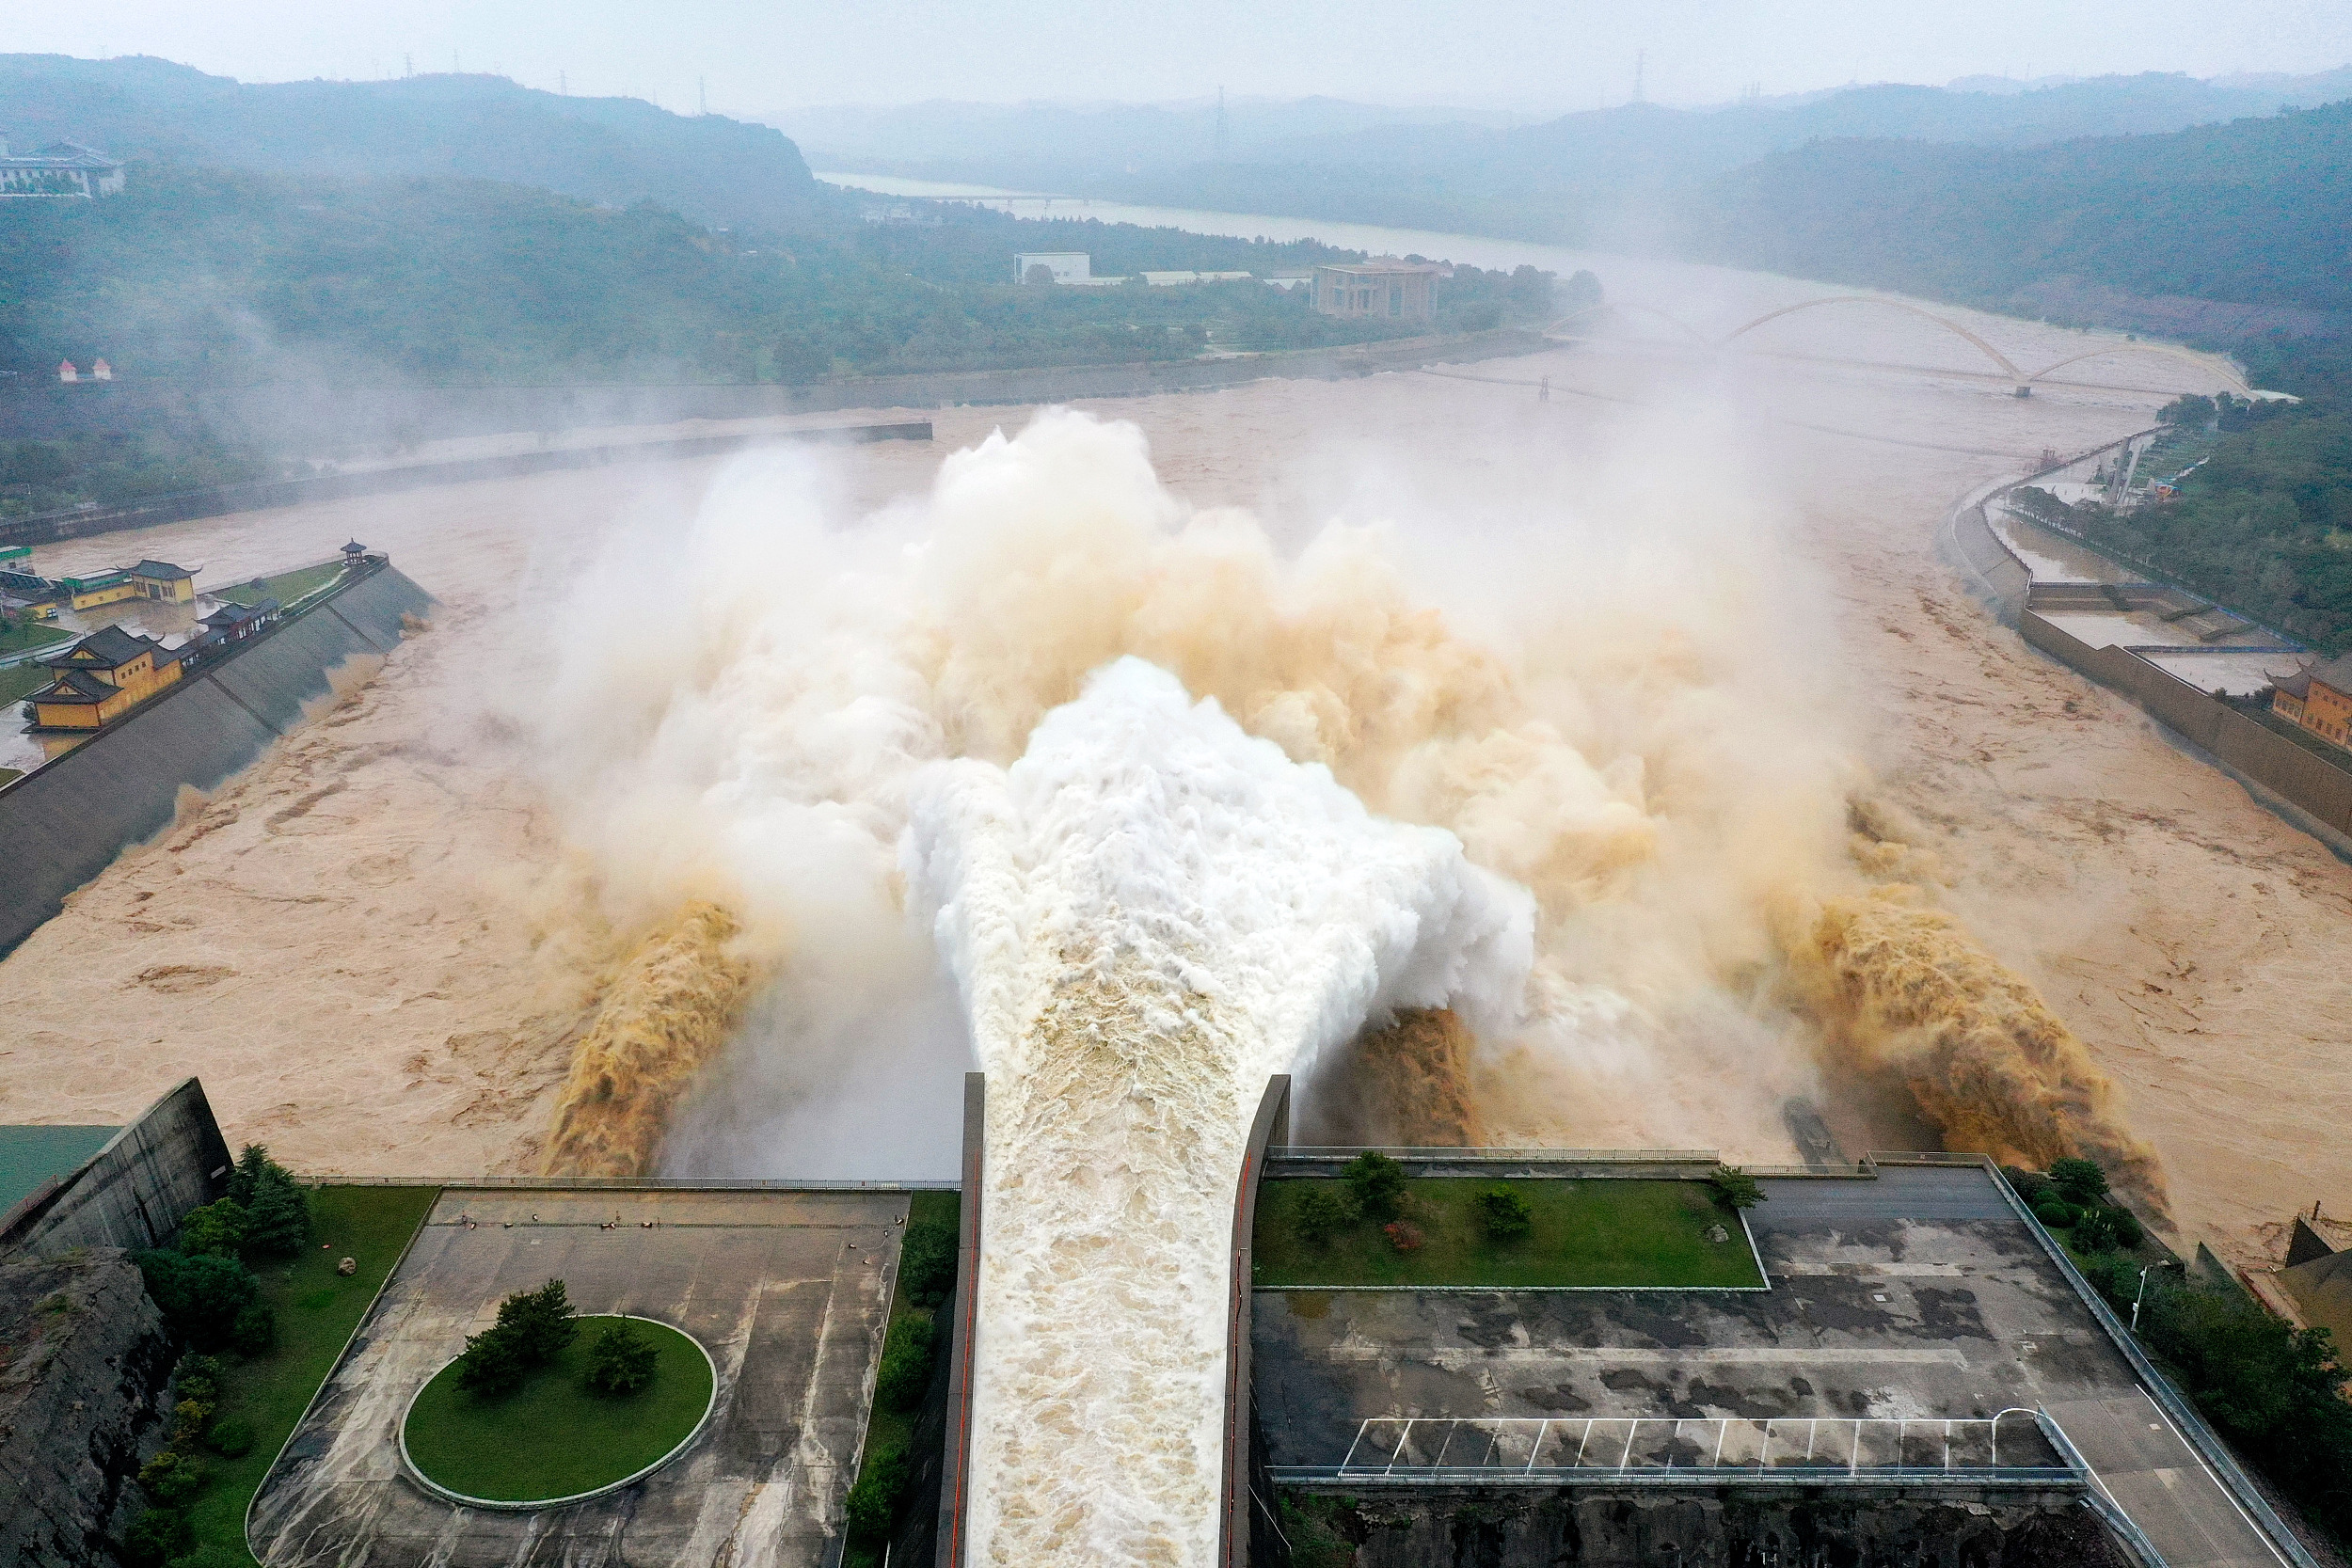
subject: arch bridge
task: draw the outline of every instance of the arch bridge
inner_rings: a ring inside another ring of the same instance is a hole
[[[1760,314],[1713,341],[1687,323],[1659,308],[1633,301],[1594,306],[1560,319],[1546,328],[1547,335],[1564,335],[1569,325],[1607,311],[1636,311],[1672,325],[1692,343],[1724,351],[1750,333],[1782,317],[1825,307],[1857,305],[1895,309],[1918,318],[1968,343],[2016,387],[2018,396],[2028,396],[2033,386],[2061,370],[2093,359],[2131,354],[2158,355],[2193,364],[2206,372],[2222,376],[2242,394],[2251,389],[2243,375],[2220,357],[2166,344],[2136,341],[2106,343],[2027,372],[1984,338],[1949,319],[1911,302],[1874,294],[1834,294],[1794,303]]]

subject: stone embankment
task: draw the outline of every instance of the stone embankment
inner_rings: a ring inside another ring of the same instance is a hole
[[[14,1568],[111,1568],[118,1559],[113,1545],[144,1505],[135,1479],[142,1462],[160,1446],[164,1424],[158,1402],[174,1359],[172,1347],[137,1269],[119,1248],[90,1247],[52,1258],[0,1260],[0,1562]]]

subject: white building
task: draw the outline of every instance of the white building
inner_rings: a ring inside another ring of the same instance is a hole
[[[1057,285],[1091,282],[1090,257],[1088,253],[1020,253],[1015,256],[1014,282],[1028,283],[1032,268],[1044,267],[1049,274],[1051,282]]]
[[[11,155],[5,135],[0,135],[0,198],[58,197],[90,198],[116,194],[125,186],[122,165],[85,146],[71,142],[54,142],[29,156]]]
[[[1171,287],[1212,282],[1245,280],[1251,278],[1253,275],[1246,271],[1146,271],[1140,274],[1150,287]]]

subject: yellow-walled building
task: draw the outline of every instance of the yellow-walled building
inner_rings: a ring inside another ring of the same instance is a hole
[[[110,626],[90,635],[64,653],[40,660],[53,673],[54,684],[31,698],[37,729],[96,729],[181,678],[182,669],[178,657],[167,652],[158,641]]]
[[[2352,654],[2329,660],[2310,664],[2284,677],[2276,677],[2272,709],[2309,731],[2340,746],[2352,748]]]
[[[58,579],[73,610],[80,611],[124,600],[144,596],[143,587],[132,581],[127,574],[118,570],[85,578],[65,578]]]
[[[152,560],[143,560],[136,564],[124,570],[125,574],[143,595],[151,599],[170,603],[191,603],[196,596],[191,571],[175,564]]]

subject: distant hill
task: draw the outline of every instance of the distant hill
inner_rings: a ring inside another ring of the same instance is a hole
[[[525,88],[498,76],[439,74],[387,81],[245,84],[148,56],[91,61],[55,55],[0,55],[0,126],[21,145],[72,138],[116,156],[272,172],[355,177],[461,177],[529,185],[618,207],[647,199],[707,225],[787,230],[840,222],[849,211],[835,193],[813,180],[794,143],[774,128],[712,116],[678,116],[636,100],[575,98]]]
[[[1678,248],[1702,260],[1991,304],[2029,303],[2061,279],[2130,294],[2275,308],[2274,328],[2323,332],[2344,324],[2316,313],[2352,313],[2352,102],[2317,109],[2152,135],[2093,138],[2024,150],[1884,140],[1827,140],[1769,157],[1718,179],[1688,201]]]
[[[2176,74],[2113,76],[2010,91],[1889,85],[1856,87],[1788,100],[1697,110],[1632,103],[1525,125],[1454,110],[1386,110],[1331,100],[1228,105],[1225,150],[1216,149],[1216,105],[1074,107],[930,103],[889,110],[814,110],[771,118],[795,131],[821,166],[1190,206],[1460,230],[1551,241],[1590,241],[1622,230],[1628,206],[1820,139],[1867,137],[2030,148],[2086,136],[2161,133],[2352,98],[2352,67],[2314,76],[2214,83]]]

